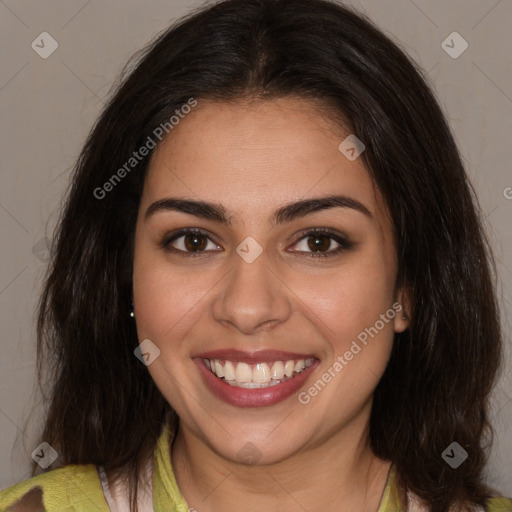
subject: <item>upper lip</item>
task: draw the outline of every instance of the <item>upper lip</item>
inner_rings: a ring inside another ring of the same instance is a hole
[[[313,358],[317,358],[311,354],[304,354],[266,349],[248,352],[235,349],[219,349],[198,354],[192,357],[197,358],[227,360],[235,362],[244,362],[253,364],[257,363],[284,360],[299,360]]]

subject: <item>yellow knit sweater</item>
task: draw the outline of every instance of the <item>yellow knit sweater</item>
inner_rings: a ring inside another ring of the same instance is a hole
[[[16,484],[0,492],[0,512],[9,512],[9,508],[33,488],[40,487],[43,493],[43,501],[46,512],[110,512],[106,501],[96,466],[90,465],[71,465],[52,470]],[[155,451],[153,481],[153,502],[154,512],[189,512],[188,507],[178,487],[171,465],[170,456],[170,443],[172,439],[172,433],[167,425],[165,426],[159,439]],[[378,512],[399,512],[397,488],[395,484],[395,472],[391,469]],[[504,498],[493,498],[488,501],[487,508],[488,512],[512,512],[512,501]]]

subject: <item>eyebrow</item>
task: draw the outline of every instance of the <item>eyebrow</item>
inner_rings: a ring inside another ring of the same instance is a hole
[[[353,198],[343,195],[329,195],[326,196],[301,200],[291,203],[286,204],[275,211],[271,218],[271,224],[275,226],[281,224],[312,214],[319,211],[340,207],[353,209],[372,219],[372,215],[367,207],[359,201]],[[146,211],[145,216],[146,220],[158,212],[175,211],[193,215],[200,218],[224,224],[230,227],[231,223],[231,216],[229,216],[227,210],[220,204],[203,201],[169,197],[157,201],[151,204]]]

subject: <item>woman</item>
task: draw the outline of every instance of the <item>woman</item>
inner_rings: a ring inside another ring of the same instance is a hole
[[[501,346],[498,311],[491,273],[492,258],[479,219],[477,204],[453,139],[435,99],[414,64],[370,22],[338,4],[316,0],[226,0],[194,14],[166,32],[146,50],[105,109],[82,151],[59,226],[55,253],[40,304],[38,350],[41,380],[50,369],[53,386],[42,439],[59,455],[53,469],[0,493],[1,510],[79,510],[232,511],[237,510],[380,511],[512,510],[512,501],[493,496],[482,480],[490,431],[487,402],[499,367]]]

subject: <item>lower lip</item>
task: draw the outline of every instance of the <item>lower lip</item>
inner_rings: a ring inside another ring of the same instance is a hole
[[[263,388],[250,389],[237,387],[226,383],[225,381],[215,376],[206,366],[204,362],[200,357],[193,360],[198,367],[209,389],[220,399],[232,405],[239,407],[261,407],[273,405],[285,400],[299,390],[313,370],[319,365],[319,361],[315,360],[311,365],[293,378],[279,384]]]

